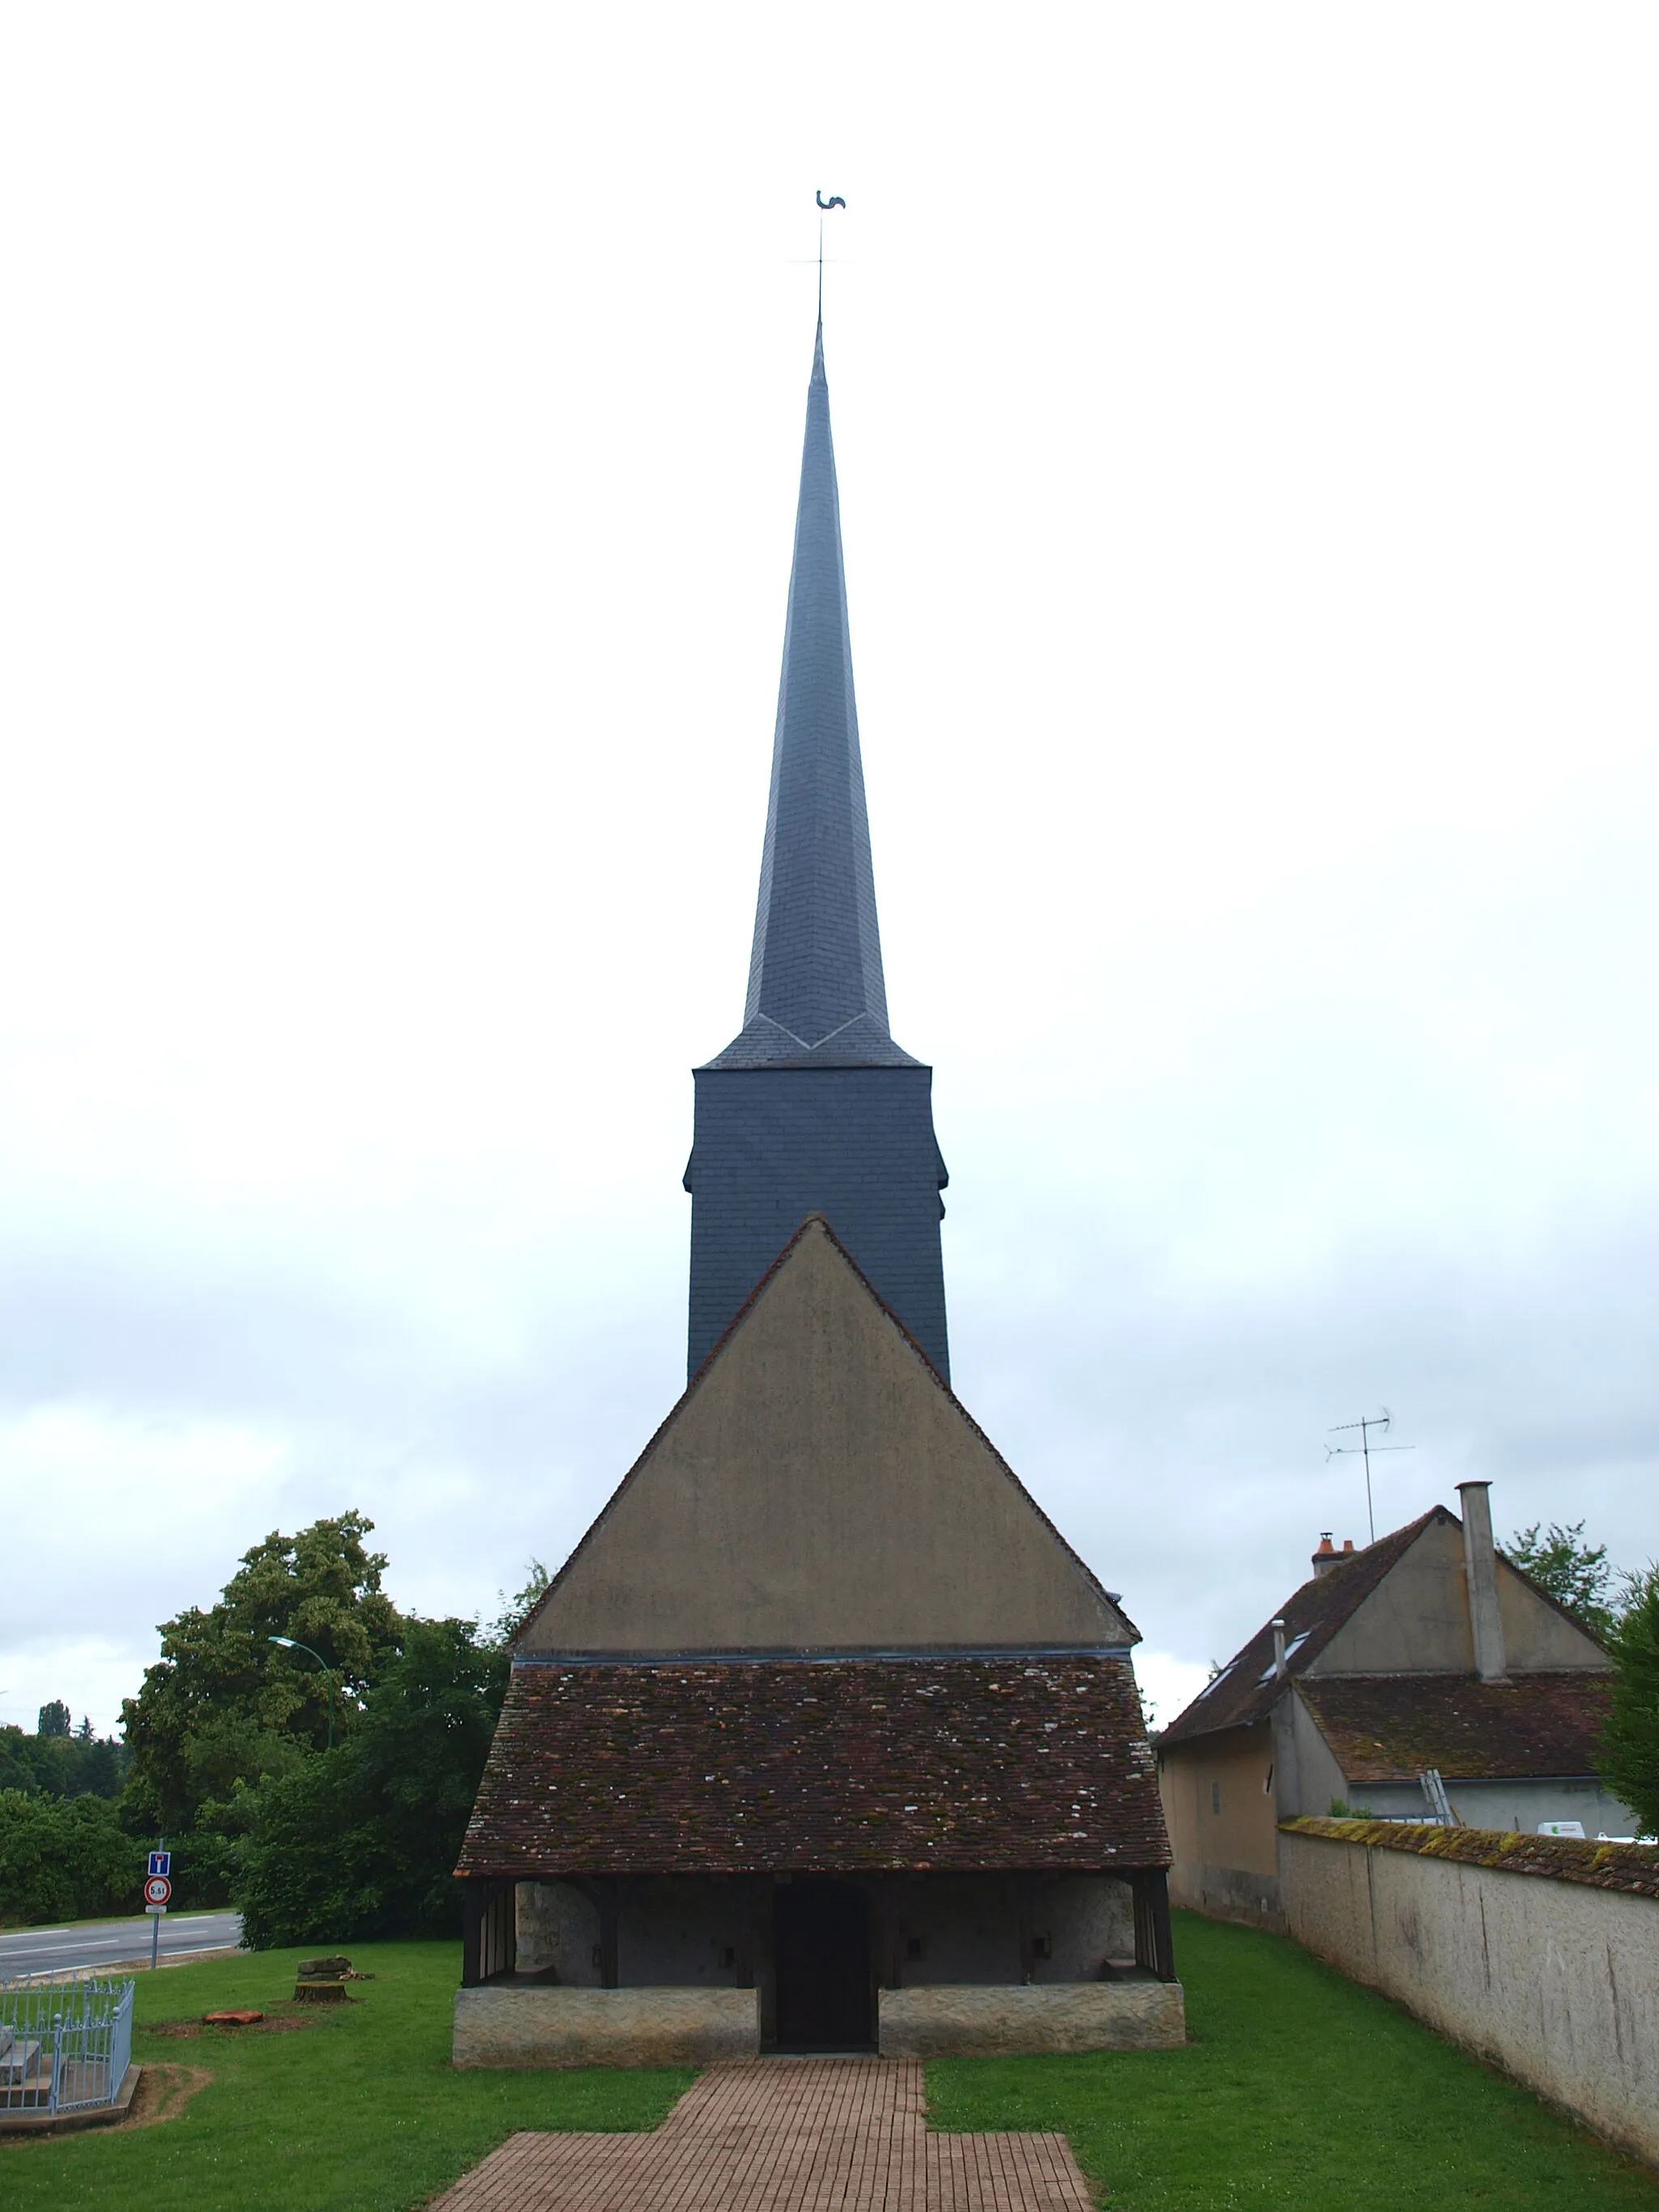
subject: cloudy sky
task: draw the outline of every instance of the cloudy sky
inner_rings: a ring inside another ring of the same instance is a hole
[[[373,1515],[404,1604],[466,1613],[568,1551],[683,1381],[691,1068],[738,1028],[757,869],[813,308],[816,189],[836,192],[825,314],[866,760],[894,1031],[935,1066],[955,1381],[964,1400],[1137,1620],[1164,1717],[1298,1582],[1321,1528],[1364,1536],[1358,1463],[1325,1461],[1328,1429],[1387,1405],[1410,1452],[1376,1463],[1379,1528],[1490,1477],[1498,1527],[1580,1516],[1630,1565],[1659,1553],[1654,661],[1659,20],[1650,7],[1488,5],[479,9],[328,4],[11,9],[1,30],[0,663],[0,1721],[59,1695],[107,1728],[176,1608],[210,1600],[250,1542],[351,1504]]]

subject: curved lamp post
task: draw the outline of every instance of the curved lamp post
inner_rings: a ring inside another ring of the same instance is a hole
[[[328,1680],[330,1698],[327,1718],[327,1747],[331,1748],[333,1741],[335,1692],[332,1669],[315,1650],[289,1637],[271,1635],[267,1638],[268,1642],[286,1649],[298,1649],[306,1652],[316,1661]]]

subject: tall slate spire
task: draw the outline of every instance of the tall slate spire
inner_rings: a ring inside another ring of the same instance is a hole
[[[930,1070],[894,1043],[888,1025],[854,686],[838,501],[820,319],[811,378],[760,887],[744,1028],[725,1051],[696,1071],[696,1132],[684,1182],[693,1200],[687,1364],[695,1374],[768,1268],[809,1214],[823,1214],[871,1285],[948,1380],[948,1349],[939,1225],[946,1175],[933,1127]]]
[[[820,319],[811,375],[760,884],[743,1032],[713,1066],[906,1064],[889,1032],[854,682],[837,487]]]

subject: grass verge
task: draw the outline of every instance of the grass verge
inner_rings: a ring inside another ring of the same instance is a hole
[[[1463,2057],[1404,2014],[1278,1938],[1177,1915],[1177,1939],[1194,2043],[1178,2051],[933,2063],[927,2070],[933,2124],[956,2130],[1060,2129],[1113,2212],[1319,2212],[1361,2199],[1403,2212],[1482,2206],[1508,2212],[1659,2212],[1659,2179],[1607,2151],[1504,2079]],[[0,2203],[9,2212],[411,2212],[518,2128],[629,2130],[655,2126],[691,2077],[686,2071],[452,2072],[447,2056],[459,1947],[444,1943],[350,1946],[371,1981],[350,1984],[352,2005],[318,2008],[287,2031],[167,2032],[210,2009],[244,2006],[288,2013],[298,1950],[216,1960],[137,1976],[138,2061],[165,2069],[178,2115],[163,2124],[29,2143],[0,2143]],[[198,2069],[213,2078],[185,2100]]]
[[[137,1976],[134,2058],[140,2063],[209,2069],[213,2078],[167,2124],[29,2142],[0,2142],[0,2202],[8,2212],[409,2212],[520,2128],[626,2130],[655,2126],[692,2076],[685,2071],[455,2072],[447,2066],[451,2010],[459,1972],[459,1944],[412,1943],[349,1946],[355,1964],[377,1978],[349,1985],[354,2003],[312,2009],[303,2027],[284,2033],[209,2028],[187,2038],[152,2031],[216,2008],[283,2007],[292,1996],[297,1949],[210,1961]]]
[[[1659,2179],[1603,2148],[1518,2087],[1462,2054],[1383,1998],[1350,1982],[1283,1938],[1177,1913],[1175,1936],[1193,2042],[1179,2051],[934,2062],[927,2070],[932,2124],[951,2131],[1061,2130],[1111,2212],[1316,2212],[1360,2202],[1412,2212],[1480,2205],[1514,2212],[1596,2206],[1598,2212],[1659,2212]]]

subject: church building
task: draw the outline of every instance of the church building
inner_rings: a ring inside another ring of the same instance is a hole
[[[894,1043],[888,1024],[854,695],[821,323],[812,366],[760,890],[744,1024],[733,1042],[696,1073],[688,1388],[514,1637],[511,1683],[460,1860],[466,1939],[453,2045],[458,2064],[699,2062],[769,2050],[1013,2051],[1165,2045],[1185,2039],[1166,1903],[1169,1844],[1131,1663],[1134,1626],[1040,1510],[950,1389],[939,1223],[945,1172],[933,1127],[930,1070]]]

